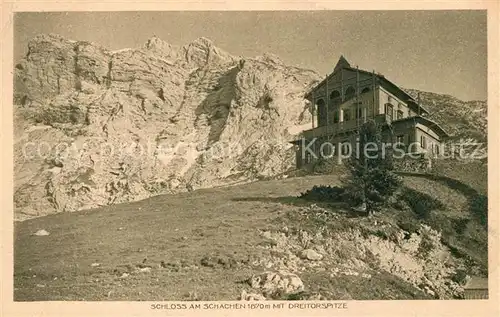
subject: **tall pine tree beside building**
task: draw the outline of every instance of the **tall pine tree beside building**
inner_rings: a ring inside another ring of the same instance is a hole
[[[392,146],[386,148],[382,139],[381,127],[373,120],[369,120],[360,127],[358,144],[352,149],[350,158],[345,161],[349,172],[348,177],[344,180],[346,189],[347,198],[353,207],[366,211],[369,215],[380,208],[387,200],[402,184],[399,176],[394,173],[393,160],[393,153]]]

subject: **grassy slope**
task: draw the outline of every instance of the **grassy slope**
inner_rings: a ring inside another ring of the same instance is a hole
[[[261,257],[265,249],[257,247],[266,241],[259,235],[259,230],[276,230],[284,225],[301,226],[285,215],[299,209],[301,203],[294,197],[314,185],[325,184],[334,184],[339,181],[337,176],[311,176],[282,180],[265,181],[231,187],[208,189],[175,195],[154,197],[143,201],[76,213],[55,215],[29,220],[15,225],[15,300],[173,300],[200,299],[205,300],[236,299],[244,285],[237,282],[247,278],[258,269],[250,265],[253,260]],[[347,276],[327,281],[320,274],[305,272],[301,277],[310,290],[319,290],[326,287],[339,298],[369,299],[408,298],[426,298],[406,283],[388,274],[379,274],[371,282],[373,291],[367,291],[364,282],[357,277]],[[449,210],[465,207],[465,199],[460,194],[431,180],[411,177],[407,177],[407,184],[418,189],[439,188],[430,195],[441,195],[444,203],[451,203]],[[145,260],[146,265],[152,265],[151,273],[132,274],[127,278],[119,277]],[[204,257],[211,257],[220,262],[211,267],[199,265]],[[39,237],[30,235],[40,229],[50,231],[50,236]],[[167,268],[158,268],[161,261],[173,264]],[[93,262],[100,263],[100,267],[90,267]],[[459,210],[451,216],[463,216]]]
[[[244,198],[296,195],[302,190],[324,180],[317,178],[302,178],[293,180],[262,182],[227,188],[200,190],[194,192],[168,196],[159,196],[143,201],[76,213],[53,215],[17,223],[15,227],[15,298],[26,300],[72,300],[135,299],[140,300],[181,299],[191,291],[196,291],[201,299],[234,299],[240,288],[235,282],[249,277],[250,272],[245,262],[259,256],[260,249],[255,247],[262,242],[257,230],[267,228],[273,219],[279,216],[282,208],[277,204],[266,201],[245,201]],[[234,259],[242,265],[238,269],[218,270],[200,266],[201,258],[214,254]],[[118,278],[127,269],[121,266],[141,263],[145,259],[153,267],[152,274],[134,275],[127,279]],[[176,263],[182,261],[179,272],[155,269],[161,261]],[[39,237],[30,235],[40,229],[50,231],[50,236]],[[102,264],[96,268],[89,266],[95,262]],[[46,287],[36,287],[37,283]]]
[[[414,190],[428,194],[432,197],[436,198],[445,204],[445,208],[432,212],[429,218],[422,220],[436,229],[442,231],[445,244],[462,256],[468,257],[482,266],[482,275],[487,271],[488,230],[487,221],[487,165],[477,161],[464,163],[456,162],[438,162],[434,176],[417,175],[413,176],[405,175],[405,185]]]

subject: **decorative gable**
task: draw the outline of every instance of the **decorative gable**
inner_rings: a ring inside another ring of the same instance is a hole
[[[341,54],[341,56],[338,61],[334,69],[334,72],[343,68],[350,68],[351,66],[347,60]]]

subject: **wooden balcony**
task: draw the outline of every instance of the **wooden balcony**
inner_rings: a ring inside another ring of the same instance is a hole
[[[347,133],[356,131],[365,121],[371,119],[358,118],[360,119],[351,120],[343,122],[335,123],[323,126],[317,127],[313,129],[306,130],[302,132],[304,138],[309,139],[325,136],[334,136],[343,133]],[[375,121],[380,124],[388,123],[389,119],[383,114],[375,116]]]

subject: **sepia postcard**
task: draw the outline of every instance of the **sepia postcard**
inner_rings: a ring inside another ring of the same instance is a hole
[[[388,2],[284,2],[256,3],[13,2],[5,1],[2,8],[2,156],[2,314],[6,316],[99,315],[107,316],[222,315],[258,314],[308,316],[498,316],[498,216],[495,195],[495,143],[498,100],[498,1]]]

